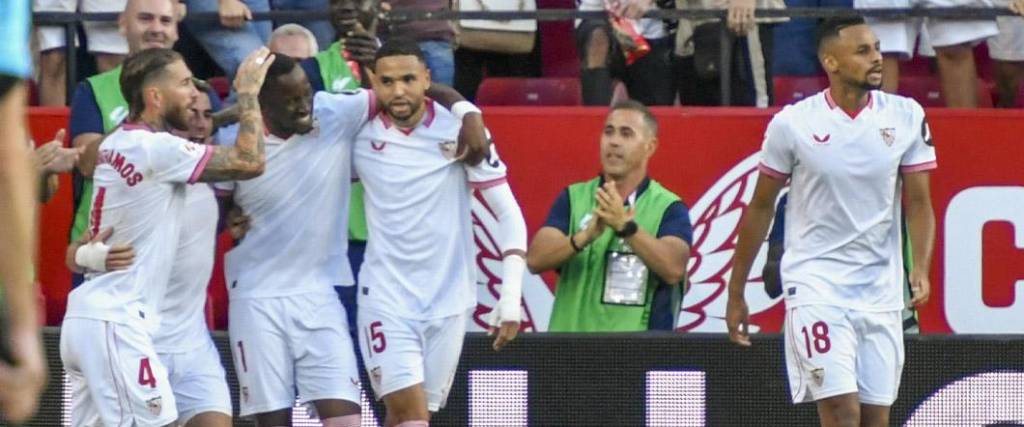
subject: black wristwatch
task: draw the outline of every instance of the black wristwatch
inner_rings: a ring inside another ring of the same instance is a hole
[[[622,230],[615,232],[615,236],[622,238],[626,238],[630,237],[638,232],[638,227],[637,223],[633,220],[629,220],[623,226]]]

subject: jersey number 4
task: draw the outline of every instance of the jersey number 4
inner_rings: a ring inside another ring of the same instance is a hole
[[[140,360],[138,379],[139,384],[144,386],[148,385],[151,388],[157,388],[157,382],[155,377],[153,374],[150,361],[148,357]]]
[[[819,321],[811,325],[810,334],[806,325],[801,329],[805,339],[805,344],[808,358],[813,357],[812,348],[812,340],[813,342],[813,348],[817,353],[822,354],[827,353],[831,348],[831,343],[828,335],[829,331],[827,324],[823,321]]]

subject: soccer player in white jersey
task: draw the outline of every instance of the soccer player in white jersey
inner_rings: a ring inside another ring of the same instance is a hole
[[[302,68],[292,58],[279,54],[270,68],[260,99],[268,132],[266,171],[260,178],[216,185],[219,194],[230,197],[250,218],[251,226],[243,240],[225,256],[225,271],[229,294],[229,332],[240,389],[240,416],[254,417],[258,426],[282,426],[291,424],[291,409],[297,397],[313,406],[326,427],[355,427],[360,425],[360,391],[353,344],[350,338],[344,312],[332,286],[352,280],[346,254],[345,230],[347,226],[348,190],[351,179],[351,141],[369,113],[365,93],[354,95],[319,93],[315,95]]]
[[[786,252],[781,260],[781,275],[787,309],[784,334],[788,376],[794,404],[816,400],[821,426],[888,426],[889,408],[897,396],[904,359],[901,310],[903,306],[901,243],[901,191],[913,254],[913,269],[908,276],[913,294],[911,305],[925,305],[930,291],[928,274],[936,224],[929,191],[929,171],[936,166],[935,152],[923,109],[916,101],[876,90],[882,81],[882,59],[878,39],[860,17],[826,19],[818,28],[818,56],[831,81],[829,89],[781,110],[768,125],[761,153],[760,174],[751,203],[740,226],[729,289],[726,319],[731,340],[746,347],[751,344],[747,331],[748,313],[744,292],[751,265],[771,222],[777,195],[789,179],[790,188],[785,227]]]
[[[165,365],[157,355],[152,337],[161,323],[159,312],[177,250],[187,202],[187,184],[256,177],[264,171],[263,127],[257,97],[272,56],[265,48],[250,54],[239,70],[234,85],[239,97],[242,124],[234,147],[213,147],[192,143],[168,133],[168,129],[187,129],[188,110],[199,94],[180,55],[169,49],[152,49],[133,54],[125,61],[121,79],[122,90],[129,101],[129,120],[100,143],[98,164],[94,176],[96,185],[90,222],[91,233],[113,228],[111,241],[135,248],[134,264],[123,270],[89,274],[85,283],[71,292],[61,335],[61,358],[72,382],[72,426],[107,425],[163,426],[175,422],[178,416]],[[77,263],[100,272],[106,255],[102,248]]]
[[[167,369],[178,412],[177,425],[192,427],[227,427],[231,424],[232,406],[224,368],[218,352],[209,334],[204,313],[206,300],[205,295],[213,267],[219,208],[213,189],[208,185],[192,185],[186,187],[185,213],[166,293],[158,307],[161,323],[153,338],[154,347],[160,360]],[[171,129],[172,134],[201,144],[210,140],[209,119],[202,116],[212,108],[208,94],[202,92],[189,112],[188,130]],[[103,230],[96,236],[83,235],[83,240],[69,245],[68,266],[75,272],[86,273],[84,266],[78,265],[74,260],[90,258],[89,251],[99,250],[97,245],[87,245],[90,241],[101,242],[108,239],[112,230]],[[107,247],[106,258],[103,267],[108,271],[131,264],[130,259],[134,249],[129,246]]]
[[[355,171],[364,184],[369,235],[366,257],[359,276],[358,321],[362,356],[374,390],[386,402],[386,426],[417,427],[428,426],[430,414],[443,407],[458,364],[469,312],[477,305],[473,258],[475,254],[470,213],[472,190],[477,188],[500,222],[499,245],[504,251],[503,293],[490,321],[500,329],[495,344],[496,350],[515,337],[519,324],[522,273],[525,267],[526,232],[523,217],[506,181],[505,168],[492,144],[486,160],[473,167],[456,161],[456,139],[462,124],[455,114],[424,96],[431,80],[421,50],[411,41],[394,37],[378,49],[371,78],[375,94],[383,107],[359,133],[353,151]]]

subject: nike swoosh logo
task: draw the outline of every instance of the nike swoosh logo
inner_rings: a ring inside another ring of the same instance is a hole
[[[812,135],[817,142],[822,143],[828,142],[830,138],[830,134],[826,134],[824,137],[820,137],[816,134],[812,134]]]

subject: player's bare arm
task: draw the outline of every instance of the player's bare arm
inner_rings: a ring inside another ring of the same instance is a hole
[[[748,331],[748,309],[744,295],[746,283],[754,259],[767,233],[774,214],[777,197],[785,184],[785,180],[761,174],[758,179],[752,199],[740,223],[738,239],[732,263],[732,271],[728,286],[728,299],[726,317],[730,340],[742,346],[751,346]]]
[[[1024,0],[1013,0],[1010,2],[1009,9],[1012,11],[1020,15],[1024,16]]]
[[[925,171],[903,174],[903,185],[906,221],[912,250],[913,268],[909,276],[911,288],[913,295],[909,305],[920,307],[928,302],[930,294],[930,283],[929,276],[932,252],[935,238],[935,217],[930,194],[930,173]]]
[[[214,182],[230,180],[243,180],[262,175],[265,164],[264,129],[258,96],[267,71],[275,58],[266,48],[261,48],[248,56],[239,68],[234,83],[235,89],[238,94],[239,128],[236,144],[232,147],[214,147],[214,152],[199,178],[203,182]]]
[[[656,237],[639,228],[634,234],[625,238],[626,241],[647,267],[667,283],[673,285],[680,283],[685,276],[687,263],[690,252],[689,245],[679,237],[673,236]],[[624,200],[617,190],[615,181],[608,180],[597,192],[596,198],[598,206],[594,213],[615,232],[621,232],[627,227],[627,223],[633,219],[635,213],[631,210],[627,211],[624,205]]]
[[[543,227],[535,234],[527,252],[527,265],[530,272],[536,274],[546,271],[557,269],[580,251],[599,237],[605,230],[607,226],[598,216],[593,215],[589,224],[583,229],[569,236],[557,228],[548,226]]]

